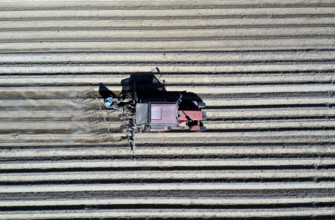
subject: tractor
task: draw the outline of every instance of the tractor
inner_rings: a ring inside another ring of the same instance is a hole
[[[120,111],[125,116],[127,116],[128,125],[127,126],[127,137],[133,151],[135,151],[135,134],[139,132],[157,132],[180,131],[199,131],[201,132],[206,130],[202,121],[206,119],[206,114],[202,110],[207,106],[196,94],[184,91],[166,91],[164,84],[159,81],[153,74],[133,74],[128,78],[121,81],[122,91],[118,96],[111,92],[103,95],[105,107],[108,109],[112,109]]]

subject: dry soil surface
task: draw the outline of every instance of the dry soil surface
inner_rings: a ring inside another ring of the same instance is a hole
[[[335,215],[335,96],[335,2],[331,0],[284,0],[278,1],[256,0],[154,1],[0,1],[0,219],[97,219],[110,218],[129,219],[190,218],[236,219],[257,217],[272,218],[329,218]],[[95,96],[99,83],[105,83],[111,90],[121,90],[120,82],[132,73],[156,74],[169,91],[187,91],[197,93],[207,104],[207,133],[144,133],[137,136],[137,151],[134,157],[126,141],[120,140],[122,123],[118,113],[101,110]],[[161,73],[154,72],[157,66]]]

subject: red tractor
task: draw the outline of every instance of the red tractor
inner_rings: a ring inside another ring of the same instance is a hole
[[[165,86],[152,74],[134,74],[129,78],[122,80],[122,92],[117,96],[111,93],[103,95],[106,108],[121,110],[123,114],[128,116],[129,124],[127,128],[128,132],[127,136],[133,150],[135,149],[135,132],[159,132],[187,130],[190,131],[206,131],[202,121],[206,119],[206,114],[202,110],[206,105],[196,94],[184,91],[180,92],[169,92],[165,90]]]
[[[202,102],[192,101],[192,105],[197,108],[191,109],[183,109],[182,106],[186,104],[181,105],[182,101],[183,103],[182,96],[183,98],[182,92],[179,98],[174,102],[169,102],[153,100],[147,100],[143,102],[136,102],[135,113],[135,125],[141,128],[142,131],[157,132],[176,130],[204,131],[205,131],[205,127],[203,126],[202,122],[205,118],[205,113],[201,111],[206,105]]]

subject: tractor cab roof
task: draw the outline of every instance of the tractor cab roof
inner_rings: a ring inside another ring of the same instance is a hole
[[[178,105],[175,103],[137,103],[136,106],[136,124],[157,125],[177,125],[178,123]]]

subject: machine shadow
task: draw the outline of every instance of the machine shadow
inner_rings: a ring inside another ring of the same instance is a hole
[[[179,105],[184,109],[196,109],[198,106],[192,105],[193,101],[200,102],[204,101],[196,94],[191,92],[181,91],[167,91],[165,87],[164,80],[163,83],[153,74],[131,74],[129,78],[126,78],[121,81],[122,89],[121,93],[123,98],[129,98],[127,99],[134,98],[141,102],[145,102],[149,100],[152,102],[176,102],[182,94],[182,101]]]
[[[106,87],[103,83],[99,83],[99,93],[102,98],[103,96],[103,99],[105,99],[111,96],[114,97],[115,97],[115,94]]]

